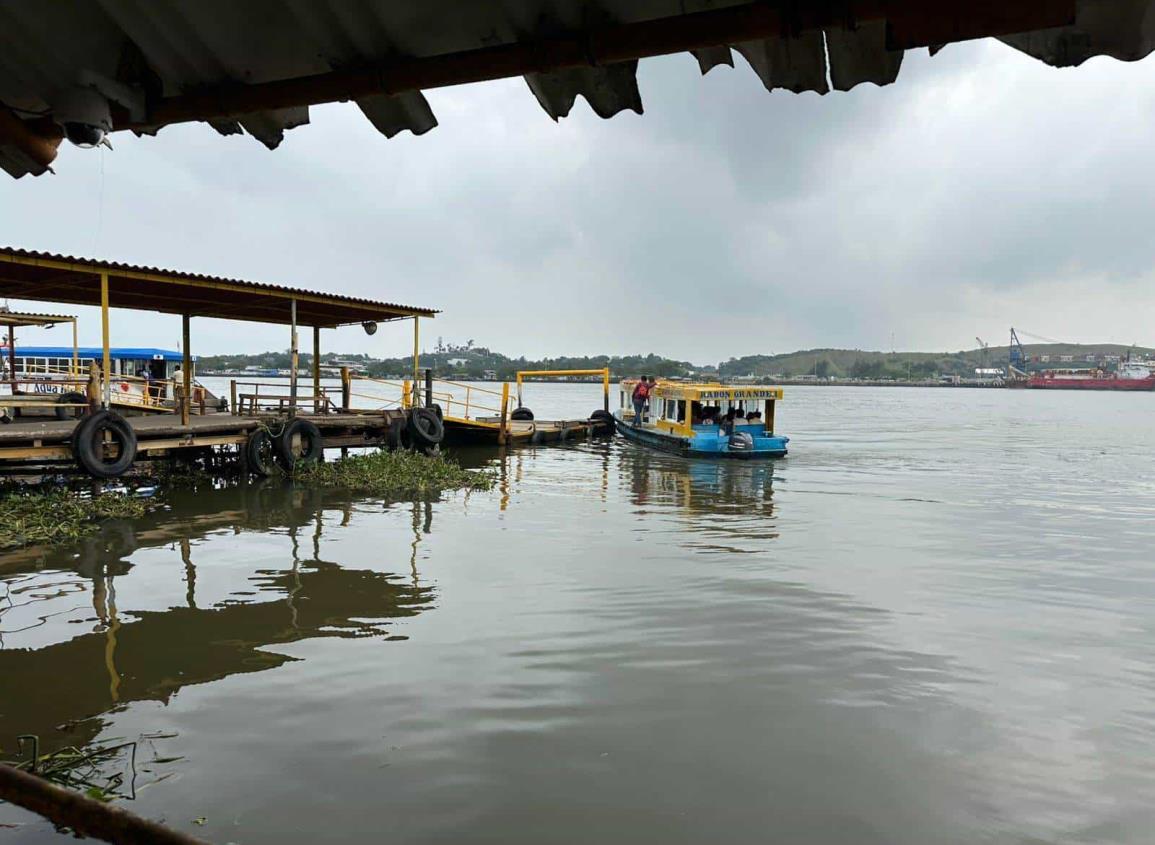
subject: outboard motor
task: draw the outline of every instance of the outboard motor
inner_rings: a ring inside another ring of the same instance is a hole
[[[728,447],[730,451],[741,452],[752,452],[754,449],[754,438],[748,433],[739,431],[732,434],[729,439]]]

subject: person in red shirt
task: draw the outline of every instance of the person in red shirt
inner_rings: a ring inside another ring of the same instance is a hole
[[[635,412],[634,425],[637,426],[641,424],[643,411],[648,403],[650,392],[656,384],[656,380],[648,375],[643,375],[635,387],[632,395],[632,399]]]

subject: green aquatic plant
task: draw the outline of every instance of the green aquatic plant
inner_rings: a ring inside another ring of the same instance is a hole
[[[104,492],[93,494],[62,488],[15,488],[0,492],[0,551],[36,544],[51,544],[71,542],[96,530],[100,522],[107,519],[137,518],[147,512],[150,506],[148,501],[124,492]]]
[[[107,803],[117,798],[125,797],[126,772],[120,761],[128,754],[127,772],[135,774],[137,742],[123,742],[97,743],[83,748],[69,746],[41,755],[39,748],[39,736],[23,735],[18,738],[22,751],[26,741],[31,747],[31,755],[26,759],[0,762],[45,779],[59,786],[74,789],[93,799]]]
[[[399,450],[390,452],[380,451],[348,456],[332,462],[299,465],[293,472],[293,479],[318,486],[333,488],[341,488],[380,495],[395,496],[421,495],[456,489],[487,490],[493,487],[494,479],[492,473],[463,469],[455,462],[442,456],[429,456],[414,452]]]

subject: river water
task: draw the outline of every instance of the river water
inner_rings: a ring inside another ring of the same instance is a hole
[[[1154,396],[950,389],[799,388],[788,391],[777,421],[792,439],[790,456],[773,464],[689,462],[617,440],[460,456],[464,464],[492,466],[500,481],[492,493],[450,493],[433,502],[389,502],[271,484],[177,496],[162,512],[114,526],[72,548],[0,556],[0,748],[14,757],[16,734],[38,733],[45,748],[138,736],[133,810],[219,843],[391,842],[918,843],[1150,842],[1155,814],[1155,481]],[[526,400],[542,416],[584,415],[601,403],[596,385],[534,385]],[[58,835],[23,811],[0,806],[0,837],[15,843],[54,841]]]

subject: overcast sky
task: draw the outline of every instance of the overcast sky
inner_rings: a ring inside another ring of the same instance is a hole
[[[441,125],[422,137],[383,139],[351,104],[313,108],[312,125],[292,130],[274,153],[247,137],[222,138],[204,124],[167,128],[158,139],[115,135],[115,151],[62,148],[55,176],[0,181],[0,242],[16,246],[272,282],[439,308],[445,312],[423,329],[425,340],[466,341],[525,356],[652,352],[705,364],[738,355],[821,346],[911,350],[973,349],[975,336],[1005,344],[1009,326],[1069,341],[1155,344],[1155,239],[1150,232],[1155,185],[1155,59],[1131,65],[1100,57],[1075,70],[1054,70],[992,40],[908,54],[896,85],[827,95],[767,93],[741,58],[702,77],[690,55],[645,60],[638,73],[646,114],[625,113],[603,122],[580,100],[569,118],[553,124],[520,78],[428,93]],[[253,352],[288,347],[284,328],[193,320],[193,352]],[[121,312],[114,317],[115,344],[178,346],[180,318]],[[371,339],[353,328],[325,335],[328,349],[399,355],[411,347],[408,328],[388,327]],[[82,314],[82,341],[99,342],[99,320],[86,309],[43,306]],[[68,342],[59,330],[20,335],[27,342]]]

